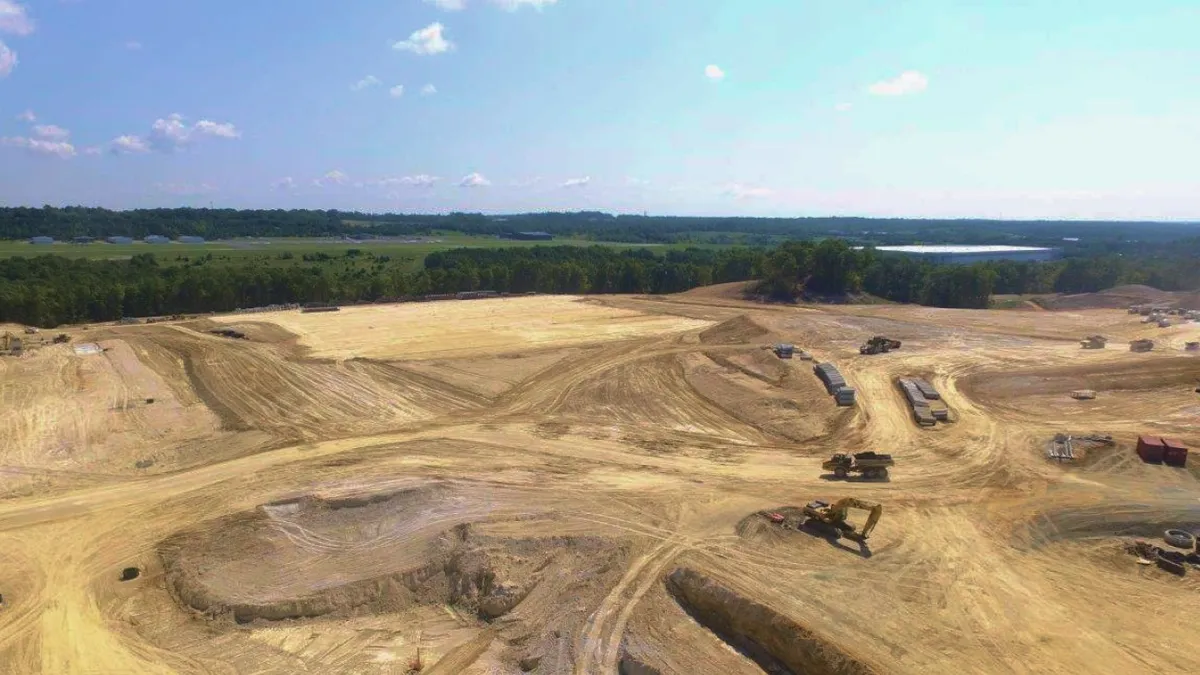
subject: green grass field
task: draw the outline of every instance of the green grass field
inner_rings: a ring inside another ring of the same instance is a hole
[[[155,255],[161,264],[185,264],[199,257],[211,255],[214,262],[256,259],[266,264],[288,264],[301,259],[304,254],[322,253],[335,257],[344,257],[347,250],[355,249],[378,256],[388,256],[394,261],[404,261],[414,268],[420,267],[427,255],[433,252],[465,247],[478,248],[497,248],[541,246],[579,246],[602,245],[625,249],[646,247],[656,249],[684,248],[680,245],[631,244],[598,242],[587,240],[557,239],[550,241],[517,241],[457,234],[444,234],[427,237],[414,237],[418,243],[406,243],[394,240],[353,242],[328,239],[289,238],[217,241],[200,244],[184,244],[175,242],[164,244],[137,243],[126,245],[102,243],[76,244],[60,242],[36,245],[23,241],[0,241],[0,258],[52,255],[75,258],[123,260],[137,254],[149,253]],[[722,248],[712,244],[701,244],[705,248]]]

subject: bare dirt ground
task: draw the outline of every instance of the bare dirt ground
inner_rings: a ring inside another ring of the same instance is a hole
[[[72,328],[72,342],[0,360],[0,656],[5,673],[409,673],[419,657],[422,673],[1200,673],[1194,631],[1200,571],[1178,578],[1125,552],[1131,537],[1159,538],[1165,528],[1200,529],[1200,459],[1185,469],[1141,463],[1131,448],[1138,433],[1169,436],[1200,447],[1200,358],[1181,346],[1200,337],[1200,323],[1157,329],[1113,308],[1039,312],[941,310],[899,306],[779,306],[744,302],[726,288],[667,297],[540,297],[351,308],[328,314],[275,313],[168,324]],[[883,503],[883,520],[866,544],[771,524],[756,513],[845,496]],[[804,360],[777,360],[766,347],[783,340],[836,363],[859,394],[856,408],[836,408]],[[897,458],[889,481],[833,481],[819,466],[831,453],[885,451]],[[954,420],[928,429],[915,425],[895,380],[925,376],[942,394]],[[1087,449],[1075,463],[1051,463],[1043,455],[1047,439],[1059,433],[1112,433],[1118,444]],[[876,333],[904,341],[898,353],[860,357],[856,346]],[[1108,350],[1081,350],[1078,339],[1098,332],[1111,338]],[[1150,354],[1129,353],[1126,342],[1143,336],[1160,342]],[[217,325],[232,325],[250,338],[236,341],[206,332]],[[1097,390],[1094,402],[1069,398],[1078,387]]]

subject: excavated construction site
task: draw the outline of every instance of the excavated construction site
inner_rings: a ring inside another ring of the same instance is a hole
[[[1200,571],[1174,575],[1129,553],[1134,539],[1161,542],[1163,530],[1200,528],[1200,468],[1143,463],[1133,449],[1140,434],[1200,445],[1200,359],[1182,346],[1200,339],[1200,323],[1151,328],[1122,309],[965,311],[902,306],[778,306],[742,301],[729,288],[715,287],[667,297],[528,297],[345,308],[333,313],[272,312],[140,325],[99,325],[66,329],[72,340],[0,359],[0,659],[5,673],[632,673],[1200,673],[1195,633]],[[863,542],[793,525],[809,501],[845,498],[883,505],[879,526]],[[835,453],[886,452],[896,460],[887,480],[832,480],[821,464]],[[918,427],[897,379],[927,379],[955,415],[934,427]],[[805,360],[776,358],[775,343],[791,343],[839,369],[858,396],[854,405],[839,407]],[[1073,461],[1048,461],[1044,448],[1056,434],[1111,434],[1112,444],[1081,445]],[[860,356],[858,346],[875,334],[903,341],[902,350]],[[1147,336],[1157,341],[1151,352],[1131,353],[1123,344]],[[1081,336],[1107,335],[1108,349],[1081,350]],[[1070,398],[1081,387],[1096,391],[1095,401]]]

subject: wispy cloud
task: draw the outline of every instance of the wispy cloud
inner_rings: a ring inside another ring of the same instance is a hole
[[[0,77],[6,77],[13,71],[19,62],[16,52],[12,50],[2,41],[0,41]]]
[[[627,176],[625,180],[627,186],[636,187],[644,187],[650,184],[649,180],[634,178],[636,177],[629,177]]]
[[[146,141],[140,137],[131,135],[125,135],[113,139],[110,144],[110,149],[113,154],[138,154],[150,152],[150,148]]]
[[[34,127],[34,135],[44,139],[55,140],[66,140],[70,135],[70,131],[56,125],[38,125]]]
[[[325,187],[331,185],[345,185],[349,180],[349,176],[344,172],[338,169],[335,169],[328,172],[323,176],[313,180],[313,184],[317,187]]]
[[[30,35],[35,29],[35,24],[29,17],[25,6],[12,0],[0,0],[0,31],[21,36]]]
[[[880,96],[900,96],[919,93],[927,89],[929,81],[927,76],[917,71],[905,71],[896,77],[871,84],[868,88],[869,94]]]
[[[404,94],[406,88],[402,85],[397,85],[390,88],[389,95],[393,98],[401,98]]]
[[[579,188],[587,186],[590,182],[590,176],[584,176],[586,177],[572,178],[565,181],[561,184],[561,187],[566,188]]]
[[[462,11],[465,7],[465,0],[423,0],[428,4],[432,4],[441,9],[447,11]]]
[[[543,9],[544,7],[556,4],[558,0],[490,0],[491,3],[496,5],[507,11],[514,12],[524,7],[528,7],[539,10]]]
[[[296,188],[297,184],[293,177],[287,176],[289,177],[284,177],[272,182],[271,187],[276,190],[291,190]]]
[[[156,183],[155,188],[161,192],[177,196],[193,196],[212,193],[216,191],[216,187],[208,183],[191,184],[187,183]]]
[[[67,159],[76,156],[75,146],[65,140],[50,140],[27,137],[6,137],[0,139],[0,145],[25,149],[30,152],[36,154],[55,156],[63,159]]]
[[[772,196],[774,193],[771,189],[757,186],[751,186],[739,183],[733,183],[726,186],[722,191],[724,195],[732,197],[739,200],[758,199]]]
[[[711,64],[705,67],[705,76],[711,80],[716,81],[720,81],[724,79],[726,74],[723,69],[716,65]]]
[[[405,186],[426,188],[431,187],[441,180],[440,177],[424,174],[380,179],[374,184],[385,187],[400,186]]]
[[[37,121],[37,116],[32,110],[28,109],[16,117],[20,121],[27,122],[31,123]]]
[[[426,27],[413,32],[408,39],[396,42],[392,45],[393,49],[400,51],[408,51],[420,55],[434,55],[444,53],[453,49],[455,45],[444,37],[445,28],[441,23],[435,22]]]
[[[352,91],[359,91],[382,84],[381,80],[373,75],[368,75],[354,83],[350,87]]]
[[[432,83],[424,85],[421,89],[419,93],[423,96],[430,96],[436,94],[438,91],[436,87]]]
[[[493,183],[484,176],[478,172],[474,172],[463,177],[459,182],[459,186],[468,188],[489,186]]]

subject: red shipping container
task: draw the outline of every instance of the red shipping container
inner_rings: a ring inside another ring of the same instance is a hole
[[[1163,461],[1166,448],[1163,444],[1162,439],[1155,437],[1139,436],[1137,443],[1137,453],[1144,462],[1159,462]]]
[[[1178,466],[1186,466],[1188,450],[1189,449],[1180,442],[1181,441],[1163,438],[1162,441],[1164,448],[1163,461],[1168,464]]]

